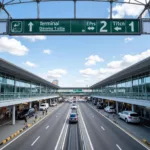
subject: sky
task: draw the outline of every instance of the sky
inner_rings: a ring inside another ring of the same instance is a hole
[[[0,57],[41,77],[51,82],[52,80],[57,79],[59,80],[59,86],[66,87],[85,87],[90,86],[116,73],[121,70],[150,56],[150,36],[146,35],[134,36],[69,36],[47,36],[44,35],[40,36],[0,36]],[[40,18],[73,18],[73,2],[45,2],[40,4]],[[109,18],[109,3],[87,2],[77,2],[77,18]],[[36,3],[27,4],[11,5],[6,7],[6,8],[13,18],[37,18]],[[136,18],[139,14],[142,11],[143,7],[139,6],[123,4],[113,4],[113,18]],[[1,9],[0,14],[0,18],[6,18],[5,14]],[[144,3],[145,3],[145,0],[139,0]],[[146,12],[143,17],[147,16]]]

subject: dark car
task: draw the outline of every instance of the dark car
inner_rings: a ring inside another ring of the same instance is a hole
[[[31,109],[24,109],[20,114],[19,112],[18,119],[24,119],[25,116],[29,118],[33,116],[34,116],[35,110],[34,108],[29,108]]]
[[[78,121],[78,117],[77,113],[71,113],[69,119],[69,123],[77,123]]]
[[[97,109],[103,109],[104,108],[103,103],[97,103]]]

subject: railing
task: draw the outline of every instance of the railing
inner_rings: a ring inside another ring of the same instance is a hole
[[[119,93],[103,93],[93,92],[92,95],[102,96],[113,97],[124,98],[133,99],[137,99],[150,100],[150,93],[139,93],[135,92],[121,93],[117,92]]]
[[[0,101],[6,100],[17,99],[25,98],[40,97],[44,97],[49,96],[58,95],[58,93],[31,93],[33,94],[27,93],[9,93],[5,94],[0,94]]]

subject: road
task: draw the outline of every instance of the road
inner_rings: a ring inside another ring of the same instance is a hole
[[[146,148],[144,147],[129,136],[105,118],[89,106],[89,104],[81,102],[79,105],[81,107],[79,107],[81,112],[90,137],[94,150],[146,150]]]
[[[68,111],[70,105],[69,104],[65,104],[55,111],[49,116],[43,120],[38,124],[31,129],[20,137],[5,148],[3,149],[6,150],[54,150],[58,139],[62,128],[64,123],[65,122]]]
[[[79,132],[78,125],[76,124],[70,124],[69,127],[68,132],[68,136],[66,140],[66,145],[67,143],[66,147],[66,150],[80,150],[79,136]]]
[[[82,116],[89,135],[91,142],[93,146],[93,150],[146,150],[146,148],[144,147],[129,136],[97,112],[88,104],[84,102],[79,102],[78,105]],[[50,115],[35,126],[21,136],[13,142],[3,149],[6,150],[55,150],[56,145],[59,140],[59,139],[61,135],[63,140],[65,136],[61,130],[63,129],[67,123],[67,117],[66,119],[70,106],[70,104],[66,103],[56,110]],[[80,150],[80,146],[79,141],[80,137],[78,137],[78,127],[76,124],[72,124],[67,128],[65,128],[69,130],[66,133],[68,132],[68,136],[66,136],[67,145],[64,150]]]

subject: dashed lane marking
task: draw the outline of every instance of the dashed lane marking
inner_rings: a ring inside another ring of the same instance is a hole
[[[113,124],[125,133],[137,142],[148,150],[150,150],[147,146],[140,141],[135,137],[128,132],[124,129],[118,125],[116,124],[111,120],[101,113],[94,108],[89,104],[88,104],[90,107],[102,116]]]
[[[50,127],[48,126],[45,128],[48,129]]]
[[[39,135],[36,139],[31,145],[32,146],[37,142],[40,137]]]
[[[101,125],[102,130],[106,130],[102,127]]]
[[[120,150],[122,150],[118,144],[116,144],[117,148]]]

